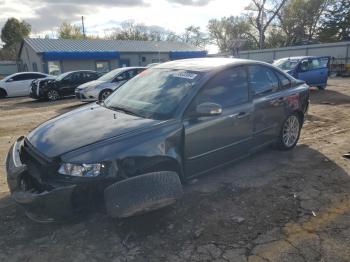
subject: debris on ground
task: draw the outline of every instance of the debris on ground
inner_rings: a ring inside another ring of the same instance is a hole
[[[342,156],[347,159],[350,159],[350,152],[345,154]]]

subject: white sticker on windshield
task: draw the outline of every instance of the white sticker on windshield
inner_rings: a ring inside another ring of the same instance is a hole
[[[180,72],[182,73],[178,73],[173,76],[176,77],[183,78],[187,79],[191,79],[192,80],[197,77],[197,74],[188,72]]]

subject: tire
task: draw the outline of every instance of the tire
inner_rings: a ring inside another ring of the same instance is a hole
[[[104,101],[112,92],[111,90],[107,89],[103,90],[100,92],[99,98],[99,101]]]
[[[320,90],[325,90],[326,88],[325,84],[324,86],[318,86],[316,87]]]
[[[0,99],[3,98],[5,98],[7,96],[7,92],[3,89],[0,88]]]
[[[300,117],[297,113],[292,113],[294,114],[289,115],[284,121],[280,131],[277,143],[277,147],[281,150],[289,150],[295,147],[298,142],[300,135],[302,125]]]
[[[104,193],[106,208],[108,215],[112,217],[124,218],[152,211],[172,204],[183,195],[182,186],[178,175],[176,172],[166,171],[162,171],[145,174],[124,180],[111,185],[105,189]]]
[[[50,89],[49,91],[48,89],[47,96],[46,94],[48,100],[51,101],[57,101],[60,97],[60,95],[58,91],[54,89]]]

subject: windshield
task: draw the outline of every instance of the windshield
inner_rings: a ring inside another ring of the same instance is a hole
[[[120,69],[116,69],[109,72],[105,74],[99,78],[98,79],[98,80],[103,81],[112,81],[115,77],[118,74],[123,71],[125,70],[121,68]]]
[[[126,83],[114,92],[105,102],[106,107],[128,111],[146,118],[165,119],[171,118],[179,104],[197,82],[200,78],[200,74],[196,72],[192,72],[183,70],[161,69],[148,69]]]
[[[64,78],[72,72],[67,72],[65,73],[64,73],[58,76],[56,79],[58,81],[62,80]]]
[[[298,64],[299,60],[283,59],[279,59],[272,64],[282,70],[293,70],[296,66]]]

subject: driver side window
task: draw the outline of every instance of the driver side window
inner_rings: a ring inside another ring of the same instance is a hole
[[[219,73],[206,84],[199,92],[191,104],[190,111],[195,110],[196,106],[203,103],[208,102],[219,104],[222,108],[226,108],[244,103],[249,100],[248,87],[247,73],[244,67],[236,67],[238,68],[229,69]]]
[[[302,71],[304,72],[309,70],[309,60],[303,60],[302,62],[301,60],[300,67],[301,71]]]

